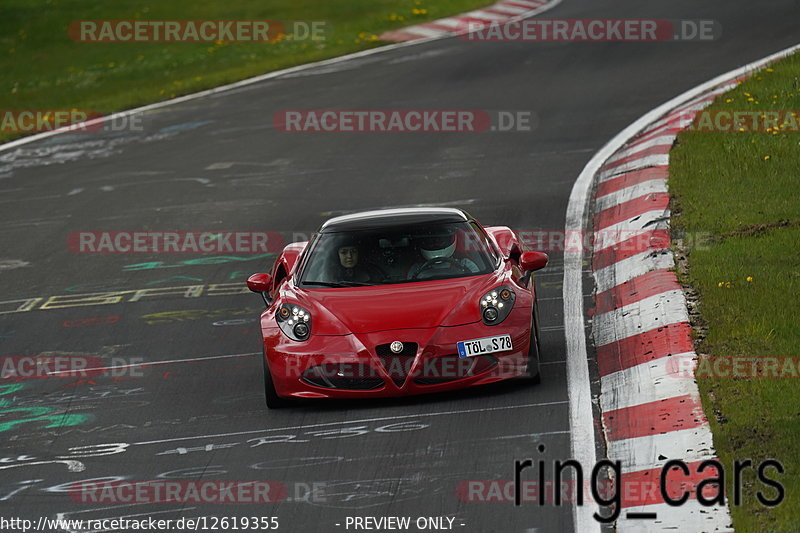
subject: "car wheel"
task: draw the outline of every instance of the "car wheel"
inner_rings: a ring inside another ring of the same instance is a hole
[[[277,395],[271,375],[266,361],[266,357],[263,357],[264,383],[266,404],[269,409],[276,409],[286,407],[290,402],[288,400]]]
[[[538,384],[541,382],[541,378],[539,358],[540,352],[538,305],[538,301],[535,301],[532,316],[532,337],[529,350],[528,359],[527,377],[532,384]]]

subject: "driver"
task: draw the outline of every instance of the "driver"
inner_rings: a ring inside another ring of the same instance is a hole
[[[456,235],[453,228],[443,227],[417,238],[419,250],[423,260],[413,265],[408,273],[407,280],[422,279],[442,276],[447,277],[454,273],[468,274],[477,273],[480,269],[473,261],[467,258],[460,258],[454,257],[456,246]]]

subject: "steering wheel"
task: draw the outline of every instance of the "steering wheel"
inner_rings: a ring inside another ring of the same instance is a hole
[[[370,262],[364,263],[364,268],[367,273],[370,277],[370,281],[374,282],[386,280],[388,276],[382,267],[376,264]]]
[[[437,257],[426,261],[420,268],[410,279],[414,280],[418,279],[421,273],[435,266],[447,263],[450,267],[454,267],[459,273],[469,273],[469,270],[455,259],[450,257]]]

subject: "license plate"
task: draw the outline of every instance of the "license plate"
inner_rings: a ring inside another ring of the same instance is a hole
[[[513,349],[512,343],[510,335],[502,335],[473,340],[461,341],[457,343],[457,348],[459,357],[469,357],[503,351],[508,351]]]

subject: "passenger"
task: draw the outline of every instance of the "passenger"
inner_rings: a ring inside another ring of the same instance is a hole
[[[353,243],[347,243],[338,247],[339,267],[335,275],[335,281],[344,282],[369,283],[379,281],[382,277],[376,268],[372,267],[371,265],[359,263],[359,247]]]

